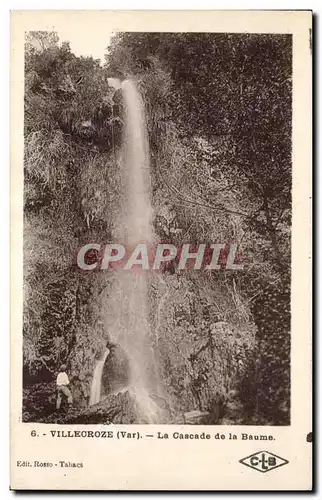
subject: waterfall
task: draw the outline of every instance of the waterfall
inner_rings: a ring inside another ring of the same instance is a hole
[[[146,243],[149,247],[153,245],[151,194],[150,163],[147,133],[143,100],[134,82],[126,79],[122,84],[125,109],[125,120],[123,162],[124,191],[122,212],[123,216],[122,226],[124,242],[129,249],[133,248],[139,243]],[[121,322],[123,327],[119,333],[119,340],[121,344],[129,354],[131,359],[132,382],[131,386],[141,410],[149,421],[155,421],[157,411],[155,403],[148,397],[150,392],[160,392],[160,386],[156,360],[154,354],[154,339],[149,327],[148,288],[148,276],[147,271],[141,270],[119,272],[119,289],[124,297]]]
[[[102,358],[102,359],[97,362],[94,370],[91,388],[89,405],[91,406],[99,402],[100,401],[101,389],[101,383],[102,373],[105,361],[110,350],[106,349]]]
[[[127,245],[134,246],[138,243],[142,242],[152,244],[152,227],[151,220],[152,216],[151,197],[150,191],[151,187],[150,172],[149,151],[145,119],[144,107],[142,99],[133,81],[125,80],[122,84],[125,107],[124,161],[125,193],[123,209],[124,209],[125,236]]]
[[[148,282],[148,275],[146,270],[135,270],[114,270],[113,290],[109,295],[106,305],[105,325],[113,342],[119,343],[129,357],[131,366],[131,382],[129,390],[134,396],[139,407],[139,411],[149,423],[157,422],[158,408],[148,394],[164,394],[158,371],[158,365],[155,355],[155,339],[149,325]],[[124,80],[121,85],[125,108],[123,145],[120,160],[121,175],[123,192],[121,198],[119,219],[114,232],[114,237],[126,245],[127,249],[131,251],[139,243],[146,243],[149,247],[153,245],[154,237],[152,225],[151,188],[149,152],[144,106],[143,101],[135,83],[130,80]],[[101,376],[105,359],[97,368],[97,376]]]

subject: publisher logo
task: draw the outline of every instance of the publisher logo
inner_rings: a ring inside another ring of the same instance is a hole
[[[278,456],[273,454],[266,451],[260,451],[242,459],[239,462],[243,464],[260,472],[264,473],[287,464],[288,461]]]

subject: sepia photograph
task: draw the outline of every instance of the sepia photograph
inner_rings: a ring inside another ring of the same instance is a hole
[[[98,39],[87,37],[83,45],[66,29],[63,34],[58,31],[26,31],[24,57],[24,174],[23,197],[23,327],[22,422],[70,424],[176,424],[290,426],[291,272],[292,201],[292,34],[184,32],[108,32],[97,52]]]
[[[11,13],[10,133],[11,137],[11,229],[10,488],[14,490],[113,491],[312,491],[312,271],[312,11],[182,11],[42,10]]]

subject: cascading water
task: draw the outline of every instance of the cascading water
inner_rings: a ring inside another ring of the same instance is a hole
[[[137,270],[114,270],[113,290],[109,297],[106,309],[105,325],[113,341],[120,344],[129,357],[131,368],[131,381],[129,389],[139,406],[139,410],[151,424],[157,420],[158,408],[150,396],[151,394],[164,395],[158,372],[158,364],[155,358],[155,340],[149,327],[148,292],[148,280],[147,271]],[[120,217],[114,232],[114,237],[126,245],[130,252],[138,243],[144,243],[152,247],[154,238],[151,220],[152,213],[150,189],[151,185],[150,175],[149,152],[143,101],[134,82],[126,79],[121,85],[124,98],[125,115],[123,149],[120,163],[122,171],[123,193],[121,197]],[[103,370],[95,370],[95,377],[101,376]],[[92,394],[91,401],[97,401],[97,397]]]
[[[91,406],[99,402],[100,401],[101,391],[101,385],[102,373],[105,361],[109,353],[109,349],[106,349],[102,358],[96,364],[94,371],[91,388],[90,398],[89,405]]]

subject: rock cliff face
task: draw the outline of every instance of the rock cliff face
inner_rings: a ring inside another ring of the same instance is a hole
[[[202,276],[194,270],[187,270],[182,273],[161,273],[150,276],[149,283],[150,320],[153,337],[152,343],[165,391],[162,395],[150,393],[149,397],[163,412],[161,419],[183,421],[183,414],[191,411],[208,412],[210,421],[214,423],[228,420],[241,421],[242,417],[242,404],[239,399],[239,383],[247,373],[249,360],[254,356],[256,328],[251,320],[248,309],[237,294],[233,295],[230,286],[220,277]],[[105,361],[102,377],[101,396],[102,400],[98,405],[88,408],[92,382],[95,366],[106,348],[106,335],[102,319],[97,319],[92,309],[105,310],[95,295],[82,312],[88,321],[93,316],[93,327],[79,325],[74,346],[67,359],[74,399],[74,409],[66,415],[53,414],[49,421],[70,419],[75,423],[84,419],[93,422],[117,421],[123,423],[130,423],[145,418],[135,413],[130,402],[136,397],[117,392],[131,389],[131,357],[117,344]],[[40,403],[44,413],[45,420],[50,407],[52,412],[55,404],[55,386],[53,382],[47,387],[40,383],[34,395],[36,404],[31,405],[26,401],[26,421],[32,421],[36,414],[35,409]],[[112,286],[110,277],[102,285],[101,300],[105,301]]]
[[[176,412],[183,412],[191,410],[209,411],[217,403],[223,406],[238,392],[238,385],[247,370],[249,357],[254,355],[256,329],[245,306],[239,308],[235,301],[239,296],[231,296],[229,289],[218,277],[218,283],[214,286],[210,277],[201,277],[192,270],[181,274],[165,275],[162,279],[162,291],[151,288],[151,293],[159,306],[151,308],[155,311],[153,322],[156,333],[156,342],[162,374],[167,390],[170,406]]]
[[[286,104],[291,98],[291,44],[285,40],[268,42],[276,47],[276,60],[270,56],[263,62],[260,86],[252,59],[269,53],[256,36],[244,43],[242,39],[220,34],[217,40],[201,35],[154,34],[159,53],[150,58],[148,34],[122,34],[112,50],[112,65],[102,68],[94,60],[75,57],[67,47],[54,46],[50,51],[26,53],[26,79],[24,222],[24,324],[23,329],[24,421],[63,418],[55,413],[55,378],[60,364],[66,363],[74,399],[73,408],[66,418],[87,418],[105,421],[121,418],[131,422],[133,396],[110,394],[131,387],[130,375],[135,349],[107,358],[102,377],[102,402],[92,410],[88,408],[94,371],[105,350],[107,338],[124,345],[113,333],[126,304],[122,293],[115,293],[115,276],[109,271],[83,272],[76,266],[78,248],[89,242],[106,243],[115,241],[121,212],[124,111],[122,90],[108,84],[108,76],[132,75],[137,82],[145,104],[150,148],[152,224],[156,241],[174,245],[242,241],[245,260],[245,272],[235,273],[221,269],[210,274],[188,268],[181,272],[172,264],[148,278],[149,326],[149,346],[153,351],[163,388],[147,396],[159,406],[165,405],[172,420],[183,422],[185,414],[208,415],[211,422],[289,424],[290,374],[290,277],[282,286],[282,270],[288,270],[290,256],[291,192],[290,132],[291,120]],[[272,78],[284,83],[278,86],[282,120],[280,129],[285,134],[271,135],[276,128],[275,111],[263,101],[263,113],[253,114],[258,88],[270,95]],[[234,51],[241,66],[241,79],[247,62],[250,79],[249,95],[239,113],[241,80],[231,81],[231,71],[219,62],[228,60]],[[249,130],[255,133],[259,160],[252,164],[253,144],[248,135]],[[182,50],[195,62],[194,71],[187,72]],[[231,101],[226,98],[227,81],[232,84]],[[101,255],[92,251],[88,263],[94,263]],[[107,405],[115,406],[123,408],[111,416]],[[210,55],[220,47],[223,52],[219,58]],[[268,148],[274,152],[275,161],[266,155]],[[200,73],[207,87],[200,87]],[[274,196],[276,178],[280,185]],[[126,67],[117,69],[120,60]],[[249,128],[243,129],[246,116]],[[266,73],[265,65],[273,65]]]

